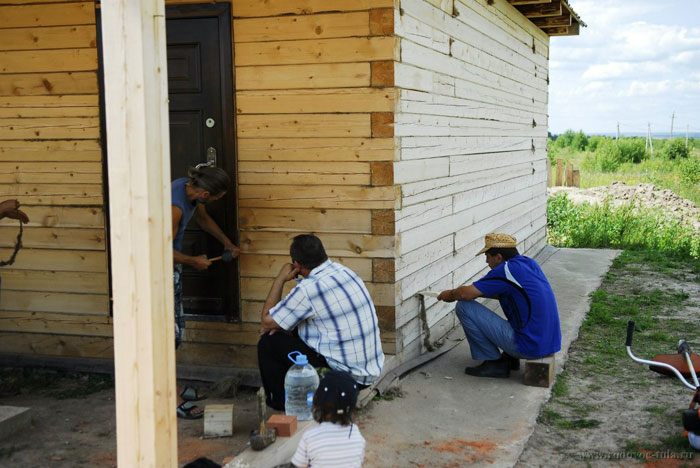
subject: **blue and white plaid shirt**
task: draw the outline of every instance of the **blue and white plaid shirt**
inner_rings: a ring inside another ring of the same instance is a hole
[[[270,310],[270,315],[282,329],[291,330],[297,327],[300,338],[310,347],[325,357],[330,367],[336,370],[349,372],[359,384],[368,385],[376,381],[380,375],[384,361],[376,312],[368,291],[363,282],[354,272],[340,264],[328,260],[314,269],[307,278],[299,280],[295,288],[279,303]]]

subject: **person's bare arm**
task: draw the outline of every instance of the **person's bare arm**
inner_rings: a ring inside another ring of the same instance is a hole
[[[203,204],[199,204],[195,210],[195,220],[204,231],[210,234],[223,244],[225,250],[231,250],[234,258],[238,256],[240,252],[240,248],[233,244],[209,214]]]
[[[261,335],[268,332],[273,333],[281,328],[270,315],[270,310],[281,301],[283,288],[285,283],[295,278],[299,272],[299,268],[291,264],[285,264],[281,269],[273,283],[264,304],[261,316]]]
[[[174,263],[185,264],[189,265],[198,270],[206,270],[212,263],[207,259],[206,255],[192,256],[187,255],[177,250],[173,249]],[[178,231],[179,223],[182,217],[182,210],[176,206],[172,205],[172,232],[173,240],[176,236]]]
[[[480,291],[472,284],[467,286],[461,286],[455,289],[442,291],[438,296],[437,299],[442,301],[449,302],[453,302],[459,300],[472,300],[477,298],[483,296],[482,292]]]

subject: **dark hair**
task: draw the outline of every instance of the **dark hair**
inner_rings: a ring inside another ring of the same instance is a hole
[[[312,270],[329,259],[321,241],[318,237],[309,234],[295,236],[290,247],[290,255],[293,261],[299,262],[305,268]]]
[[[516,256],[519,255],[517,248],[491,248],[484,252],[490,256],[494,256],[498,254],[501,254],[504,261],[507,261]]]
[[[189,179],[188,184],[193,187],[197,187],[207,191],[213,196],[216,196],[228,190],[232,180],[222,168],[204,166],[198,169],[189,167],[188,174]]]
[[[314,394],[312,411],[314,419],[318,422],[329,422],[345,426],[352,424],[352,414],[356,404],[359,392],[359,389],[357,384],[349,373],[333,370],[327,370],[321,379],[319,385]]]

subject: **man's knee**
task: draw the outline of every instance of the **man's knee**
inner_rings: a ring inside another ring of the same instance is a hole
[[[461,300],[457,302],[455,310],[457,314],[461,320],[466,320],[471,321],[473,315],[478,309],[480,304],[473,300],[465,301]]]

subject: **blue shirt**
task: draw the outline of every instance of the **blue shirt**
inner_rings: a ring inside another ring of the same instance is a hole
[[[299,336],[307,345],[326,358],[329,365],[332,369],[349,372],[358,383],[368,385],[377,380],[380,375],[384,361],[376,312],[368,291],[363,282],[354,272],[340,264],[329,260],[313,269],[308,277],[298,281],[296,287],[279,303],[270,310],[270,315],[279,326],[286,330],[298,329]]]
[[[518,352],[531,357],[540,357],[552,354],[561,349],[561,329],[555,296],[549,283],[536,261],[524,256],[518,255],[494,268],[485,276],[473,284],[484,296],[497,298],[505,315],[514,331],[514,337]]]
[[[171,182],[171,195],[172,199],[171,204],[179,208],[182,212],[182,216],[179,223],[177,232],[173,239],[173,249],[181,252],[184,233],[186,227],[192,217],[197,206],[198,203],[188,200],[185,186],[189,178],[181,178]]]

